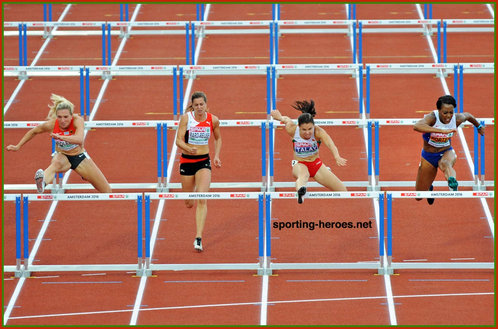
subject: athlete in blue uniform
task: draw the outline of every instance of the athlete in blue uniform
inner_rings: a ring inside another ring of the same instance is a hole
[[[416,182],[416,191],[422,191],[433,190],[433,182],[437,174],[438,167],[443,172],[451,190],[457,190],[458,186],[455,169],[453,169],[457,156],[451,145],[451,138],[457,131],[458,126],[464,122],[468,121],[478,128],[479,134],[484,135],[484,127],[480,125],[473,115],[467,112],[461,113],[454,113],[456,105],[455,99],[450,95],[440,96],[436,103],[437,109],[426,115],[414,125],[414,130],[423,133],[423,137],[424,143],[422,151],[422,156],[418,171]],[[434,202],[434,198],[427,198],[429,205]]]

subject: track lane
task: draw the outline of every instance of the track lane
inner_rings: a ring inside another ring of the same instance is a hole
[[[313,311],[312,309],[310,313],[311,314],[313,314],[315,312],[321,312],[319,311],[320,309],[318,308]],[[258,316],[259,308],[260,307],[256,307],[257,311],[253,313],[256,315],[256,317]],[[212,321],[212,318],[206,318],[206,321]],[[270,317],[272,317],[272,313],[270,311],[269,318],[269,319],[273,319]],[[382,307],[381,306],[379,311],[385,310],[386,309]],[[270,289],[273,289],[271,288],[275,286],[274,285],[270,285]],[[256,292],[258,288],[257,286],[256,290]],[[273,314],[277,314],[278,313],[273,313]],[[279,86],[279,90],[280,92],[280,88]],[[141,314],[141,318],[142,320],[142,316]],[[182,313],[185,314],[187,313]],[[125,322],[126,324],[126,319]],[[101,113],[100,111],[99,113]],[[271,306],[270,308],[272,308]],[[144,312],[143,314],[145,314]],[[209,97],[209,94],[208,95]],[[259,281],[259,278],[258,279]]]

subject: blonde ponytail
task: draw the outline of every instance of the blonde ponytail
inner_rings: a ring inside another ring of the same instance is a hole
[[[48,105],[49,109],[50,109],[48,114],[47,119],[52,119],[56,118],[58,110],[67,109],[69,110],[71,115],[73,114],[74,105],[64,97],[54,94],[52,94],[50,98],[52,102],[52,105]]]

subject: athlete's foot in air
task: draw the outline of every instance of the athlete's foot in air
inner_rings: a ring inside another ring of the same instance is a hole
[[[35,173],[35,177],[34,177],[38,193],[43,193],[46,184],[44,180],[44,171],[41,169],[40,169]]]
[[[433,198],[427,198],[427,201],[429,205],[432,205],[434,203],[435,199]],[[429,191],[433,191],[433,185],[431,185],[429,189]]]
[[[458,183],[455,177],[449,177],[448,180],[448,185],[451,191],[457,191],[458,189]]]
[[[300,187],[297,193],[298,193],[298,202],[299,204],[303,203],[304,195],[305,195],[307,190],[305,186],[301,186],[303,187]]]

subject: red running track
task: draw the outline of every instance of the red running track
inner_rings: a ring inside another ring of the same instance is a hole
[[[147,278],[138,314],[133,312],[142,280],[131,273],[37,273],[25,280],[18,294],[14,292],[21,281],[4,272],[3,294],[6,308],[17,296],[6,325],[235,325],[490,325],[494,324],[494,272],[482,270],[404,270],[386,278],[367,270],[353,271],[281,270],[266,278],[249,271],[212,271],[158,272]],[[34,244],[44,223],[49,224],[32,264],[76,264],[133,263],[136,258],[135,204],[131,202],[60,202],[49,216],[50,202],[30,203],[30,249]],[[430,208],[425,201],[394,200],[393,261],[402,262],[424,259],[429,262],[464,260],[492,263],[494,242],[480,201],[467,199],[440,199]],[[252,201],[214,201],[210,201],[204,253],[193,252],[194,212],[178,201],[167,201],[161,211],[159,202],[152,202],[151,215],[160,222],[152,258],[153,263],[258,262],[257,205]],[[338,230],[272,229],[272,262],[337,262],[376,261],[378,240],[373,203],[367,200],[309,200],[299,207],[294,200],[273,200],[273,221],[318,220],[373,221],[372,229]],[[117,129],[99,128],[90,130],[86,139],[87,150],[111,183],[155,182],[155,133],[150,129]],[[171,78],[155,77],[116,77],[110,82],[97,109],[93,108],[104,81],[92,77],[90,96],[95,120],[172,120]],[[286,115],[296,116],[290,105],[297,99],[314,98],[321,118],[357,118],[358,102],[355,79],[347,76],[281,76],[278,81],[277,107]],[[433,109],[435,100],[444,92],[440,79],[429,75],[385,75],[372,77],[371,118],[416,118]],[[221,119],[266,119],[265,77],[203,76],[194,80],[192,90],[206,91],[211,109]],[[223,128],[222,169],[213,169],[213,182],[261,181],[260,129],[256,128]],[[408,126],[380,128],[380,181],[414,181],[420,156],[421,137]],[[291,34],[280,37],[280,63],[351,63],[351,40],[344,35]],[[44,120],[50,93],[61,94],[78,103],[80,82],[73,78],[32,78],[25,82],[3,120]],[[268,35],[226,36],[210,35],[203,40],[198,64],[268,64]],[[365,34],[363,59],[365,63],[405,63],[434,62],[426,38],[420,34]],[[185,63],[183,37],[134,36],[127,41],[117,65],[181,65]],[[337,168],[329,152],[322,152],[323,161],[344,181],[367,180],[366,151],[362,130],[354,127],[326,127],[344,157],[349,160],[347,167]],[[101,65],[100,37],[54,37],[36,65]],[[50,138],[38,137],[25,146],[21,153],[4,153],[4,184],[30,183],[35,170],[50,163]],[[448,37],[448,62],[494,62],[491,33],[454,33]],[[493,117],[493,81],[490,75],[474,75],[465,77],[465,109],[480,118]],[[208,20],[271,20],[270,4],[215,4],[210,7]],[[347,19],[346,6],[337,4],[294,5],[281,4],[281,19]],[[195,20],[194,4],[148,4],[140,6],[137,21],[171,20]],[[357,4],[357,19],[419,19],[415,4]],[[118,4],[80,4],[71,6],[63,21],[119,20]],[[275,181],[292,182],[290,141],[281,128],[276,130]],[[481,4],[433,5],[433,18],[492,18],[487,8]],[[4,201],[4,265],[15,264],[14,204]],[[42,4],[6,4],[5,21],[42,21]],[[473,179],[459,138],[452,139],[459,158],[455,167],[461,180]],[[486,180],[494,180],[494,143],[490,126],[486,136]],[[4,65],[17,65],[17,38],[4,38]],[[28,63],[32,62],[44,39],[28,37]],[[25,130],[5,129],[5,145],[17,141]],[[4,77],[4,94],[9,98],[20,81]],[[472,153],[472,129],[463,128],[464,137]],[[54,4],[54,21],[67,6]],[[267,304],[262,308],[262,294],[267,281]],[[113,59],[121,40],[113,36]],[[179,182],[176,162],[170,182]],[[67,183],[81,183],[79,176],[71,174]],[[170,151],[175,132],[170,131],[168,137]],[[493,200],[486,201],[494,217]],[[445,78],[451,92],[453,78]],[[130,3],[130,16],[138,8]]]

